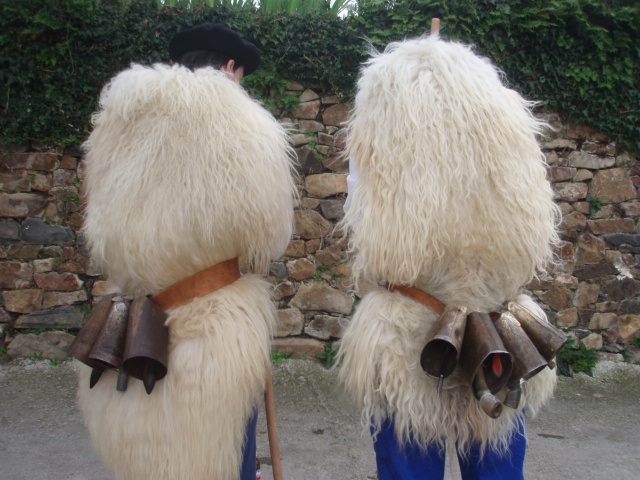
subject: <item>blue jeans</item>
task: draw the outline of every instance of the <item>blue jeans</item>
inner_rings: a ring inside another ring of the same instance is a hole
[[[374,443],[379,480],[440,480],[444,479],[445,460],[444,451],[436,447],[431,447],[425,451],[416,446],[409,445],[402,448],[396,441],[393,424],[387,421],[383,425]],[[527,444],[524,417],[519,422],[517,431],[513,434],[509,448],[506,454],[502,456],[488,450],[481,459],[478,446],[472,446],[469,456],[465,459],[459,457],[462,480],[524,480],[524,464]]]
[[[243,448],[243,458],[241,468],[240,480],[256,480],[256,440],[257,418],[258,412],[256,410],[250,419],[245,434],[245,442]]]

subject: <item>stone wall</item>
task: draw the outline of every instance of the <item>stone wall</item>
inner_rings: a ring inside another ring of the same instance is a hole
[[[563,216],[563,243],[558,252],[558,262],[548,275],[533,282],[528,288],[545,306],[553,321],[582,339],[591,348],[603,349],[614,360],[640,333],[640,283],[636,279],[640,270],[640,235],[637,230],[640,216],[640,163],[607,139],[587,128],[561,124],[558,115],[547,116],[556,129],[543,144],[549,165],[549,173]],[[111,289],[89,262],[79,230],[82,222],[81,182],[83,169],[81,153],[76,149],[41,152],[16,149],[2,153],[0,168],[0,339],[4,334],[10,356],[42,356],[46,358],[64,358],[73,332],[81,326],[93,302]],[[292,143],[298,155],[301,199],[295,214],[295,234],[284,257],[272,263],[269,278],[274,283],[274,298],[279,310],[279,324],[274,349],[297,356],[315,357],[325,349],[325,343],[339,338],[360,295],[352,289],[344,241],[334,227],[343,214],[348,166],[339,154],[344,145],[343,127],[350,108],[330,94],[292,82],[288,94],[299,96],[300,104],[281,122],[293,125]]]
[[[557,202],[563,214],[561,233],[563,242],[557,252],[558,262],[548,275],[533,282],[528,286],[545,306],[556,325],[568,329],[590,348],[603,349],[610,359],[620,359],[624,350],[640,335],[640,283],[637,279],[640,272],[640,202],[637,197],[640,186],[640,163],[604,136],[584,126],[563,125],[557,115],[549,115],[548,120],[555,130],[542,144],[549,164],[548,177],[553,184]],[[638,355],[632,347],[630,353]]]

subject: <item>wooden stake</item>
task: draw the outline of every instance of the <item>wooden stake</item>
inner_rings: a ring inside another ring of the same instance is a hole
[[[264,397],[265,399],[265,405],[269,443],[274,480],[283,480],[281,458],[277,428],[276,412],[273,386],[272,371],[269,370],[267,378]]]
[[[433,36],[439,36],[440,28],[440,19],[438,18],[432,18],[430,35]]]

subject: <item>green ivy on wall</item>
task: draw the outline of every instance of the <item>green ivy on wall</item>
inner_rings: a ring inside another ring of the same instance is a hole
[[[431,17],[442,18],[441,36],[446,39],[459,40],[473,45],[479,53],[487,56],[504,71],[510,85],[530,99],[542,101],[551,109],[558,111],[571,121],[587,124],[608,135],[619,138],[627,147],[640,152],[640,3],[634,0],[425,0],[403,1],[364,2],[355,20],[358,30],[366,33],[374,45],[381,47],[390,41],[422,34],[429,30]]]
[[[272,112],[287,112],[298,104],[298,98],[294,96],[290,96],[286,94],[287,82],[283,78],[279,76],[274,66],[270,65],[264,65],[250,76],[245,77],[242,81],[242,85],[255,97],[260,98],[264,106]]]
[[[0,143],[35,143],[55,145],[77,143],[86,137],[98,94],[106,81],[133,61],[146,64],[165,60],[169,38],[182,28],[206,21],[227,23],[261,46],[264,66],[245,85],[271,109],[289,109],[294,103],[284,95],[284,78],[317,84],[348,97],[353,91],[360,63],[365,59],[368,42],[380,48],[392,41],[427,33],[432,16],[442,18],[442,37],[473,44],[478,52],[491,58],[505,73],[512,87],[531,99],[540,100],[572,121],[589,125],[620,140],[635,151],[640,151],[640,5],[634,0],[427,0],[359,1],[355,13],[342,19],[333,15],[261,14],[247,1],[247,9],[235,2],[214,2],[217,7],[172,7],[155,0],[38,0],[18,1],[0,0]]]

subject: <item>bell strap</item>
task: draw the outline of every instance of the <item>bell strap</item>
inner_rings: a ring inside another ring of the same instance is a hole
[[[229,285],[237,280],[241,277],[239,266],[239,259],[238,257],[222,262],[199,272],[176,283],[159,293],[151,297],[152,301],[158,305],[165,311],[173,309],[188,303],[195,298],[203,296]]]
[[[397,292],[423,305],[438,314],[443,314],[446,305],[436,298],[422,290],[415,287],[404,286],[400,285],[387,285],[390,292]]]

